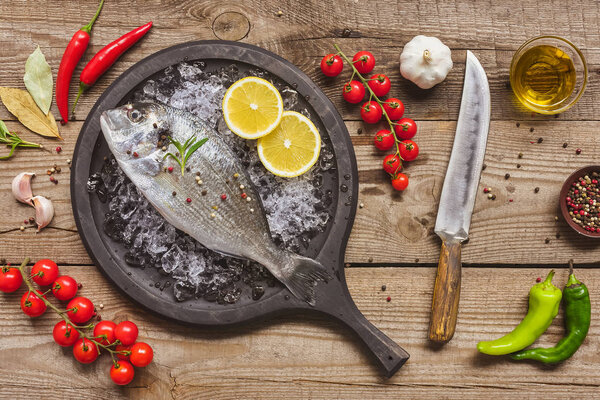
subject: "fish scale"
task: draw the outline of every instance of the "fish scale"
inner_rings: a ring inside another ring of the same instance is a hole
[[[316,284],[320,281],[326,281],[331,277],[319,262],[279,248],[273,241],[260,199],[241,162],[232,150],[215,131],[198,118],[187,112],[156,103],[144,102],[105,111],[100,118],[104,136],[119,165],[140,191],[165,219],[175,227],[191,236],[207,248],[231,256],[248,259],[261,263],[297,297],[314,306],[316,300],[314,294]],[[190,138],[209,139],[191,155],[186,164],[190,171],[181,176],[179,165],[165,154],[177,152],[172,142],[164,152],[158,145],[159,131],[166,131],[178,142],[184,143]],[[244,191],[251,200],[242,199],[240,185],[244,185]],[[194,178],[198,171],[204,184],[198,185]],[[172,173],[164,170],[169,166],[173,167]],[[226,201],[220,198],[224,192],[227,196]],[[203,190],[207,191],[206,195],[201,195]],[[191,203],[185,202],[189,196]],[[238,178],[233,177],[237,172]]]

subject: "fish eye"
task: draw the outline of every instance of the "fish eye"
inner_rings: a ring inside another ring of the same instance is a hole
[[[128,112],[128,118],[133,122],[139,122],[144,118],[144,114],[140,111],[136,109],[130,109]]]

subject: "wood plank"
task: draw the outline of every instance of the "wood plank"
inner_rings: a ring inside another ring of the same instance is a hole
[[[596,163],[594,156],[600,152],[596,122],[579,122],[575,131],[571,122],[558,121],[521,124],[518,129],[515,122],[493,121],[485,161],[487,168],[483,171],[471,226],[471,240],[463,249],[463,262],[469,264],[519,264],[564,263],[572,257],[579,263],[596,263],[600,258],[600,254],[595,241],[581,237],[570,229],[562,219],[554,220],[559,214],[557,197],[564,179],[577,168]],[[357,122],[348,122],[358,161],[360,188],[359,201],[365,208],[359,208],[346,254],[346,262],[359,264],[372,262],[400,264],[437,263],[440,243],[433,231],[440,193],[454,136],[455,122],[418,121],[419,129],[416,138],[421,150],[419,158],[405,167],[412,182],[405,193],[396,193],[388,183],[388,178],[380,168],[382,156],[372,145],[372,135],[384,125],[366,126]],[[61,155],[34,150],[21,152],[5,164],[6,170],[0,177],[0,214],[7,216],[0,221],[0,231],[7,250],[1,255],[15,263],[27,255],[34,258],[57,257],[60,263],[87,264],[91,262],[79,240],[72,214],[68,184],[69,172],[65,161],[72,156],[74,140],[82,123],[68,123]],[[50,196],[55,203],[56,217],[48,229],[37,235],[31,227],[24,232],[18,230],[23,220],[33,214],[33,209],[13,200],[10,188],[12,178],[22,170],[25,161],[28,169],[38,174],[33,183],[34,192]],[[55,163],[62,165],[62,173],[58,175],[59,185],[52,184],[43,173]],[[490,187],[497,198],[492,201],[483,192],[483,187]],[[50,148],[56,141],[41,139]],[[19,129],[17,123],[11,122],[8,129]],[[576,147],[584,150],[579,156],[575,154]],[[565,141],[570,145],[565,149],[561,146]],[[536,143],[539,137],[543,138],[542,144]],[[523,159],[518,159],[518,153],[523,153]],[[26,138],[37,139],[30,133]]]
[[[594,350],[600,346],[600,310],[592,305],[592,324],[583,348],[568,361],[555,367],[546,367],[535,364],[513,362],[506,358],[479,355],[475,348],[477,341],[501,336],[517,324],[526,312],[528,291],[535,278],[546,273],[546,269],[464,268],[461,304],[456,335],[445,347],[432,347],[427,341],[428,318],[435,270],[431,268],[352,268],[346,270],[350,290],[359,308],[372,322],[411,353],[411,359],[391,380],[382,379],[365,350],[346,329],[337,323],[312,314],[284,317],[265,323],[253,323],[231,328],[208,330],[167,322],[135,306],[115,289],[92,267],[61,267],[62,272],[73,276],[84,285],[80,294],[89,296],[97,304],[103,303],[103,319],[130,319],[139,324],[141,338],[155,348],[155,363],[144,369],[139,369],[131,387],[115,388],[108,379],[109,360],[105,356],[91,366],[78,365],[69,352],[53,344],[50,332],[57,319],[51,313],[32,321],[19,310],[18,302],[19,294],[1,295],[3,306],[0,310],[0,359],[13,361],[9,364],[0,364],[0,384],[3,396],[61,398],[65,393],[88,398],[198,398],[321,398],[424,399],[495,398],[509,398],[537,396],[566,397],[590,395],[599,389],[600,373],[596,367]],[[537,344],[547,346],[556,342],[563,334],[562,311]],[[600,269],[577,270],[578,277],[587,284],[592,294],[600,291]],[[561,268],[554,281],[560,287],[566,282],[567,271]],[[380,288],[382,284],[388,285],[384,293]],[[391,302],[384,300],[389,294]]]
[[[241,12],[251,23],[250,33],[243,41],[259,45],[293,62],[312,78],[332,100],[345,119],[358,119],[357,108],[344,103],[341,97],[342,79],[326,79],[318,69],[319,58],[333,50],[333,41],[338,42],[349,55],[360,49],[370,49],[375,53],[379,66],[377,71],[389,75],[393,83],[393,94],[406,102],[407,114],[415,119],[453,120],[457,118],[463,79],[465,49],[472,49],[481,60],[488,74],[492,95],[492,115],[494,119],[549,119],[529,113],[518,104],[507,85],[510,62],[513,53],[524,40],[540,33],[540,25],[547,24],[582,47],[588,59],[590,70],[589,87],[578,105],[560,117],[569,120],[597,120],[600,113],[600,91],[596,77],[600,64],[600,52],[597,41],[599,31],[598,18],[590,17],[598,14],[598,3],[591,1],[580,1],[574,6],[556,2],[540,20],[531,18],[532,9],[526,8],[521,15],[510,11],[521,7],[517,0],[491,9],[484,3],[474,5],[466,0],[457,0],[449,7],[433,7],[434,3],[427,2],[417,9],[412,6],[389,8],[388,2],[379,2],[371,7],[366,4],[345,8],[330,4],[321,5],[311,1],[299,7],[295,2],[275,7],[249,1],[242,6],[223,5],[219,2],[187,3],[180,4],[177,12],[158,2],[143,6],[150,15],[156,15],[155,27],[136,47],[124,55],[116,65],[82,98],[76,114],[77,118],[84,119],[100,94],[125,70],[139,60],[168,46],[192,40],[216,38],[211,27],[214,19],[226,11]],[[5,86],[21,87],[25,60],[37,43],[41,46],[56,74],[64,48],[70,36],[65,27],[67,23],[76,29],[91,11],[84,6],[66,7],[66,16],[54,16],[46,8],[29,16],[30,2],[23,2],[22,7],[7,8],[0,18],[0,36],[5,44],[0,81]],[[418,32],[436,35],[452,47],[455,65],[446,82],[429,91],[421,90],[399,76],[398,58],[404,44]],[[118,16],[121,11],[118,2],[106,7],[98,24],[94,29],[91,46],[75,73],[71,101],[75,99],[77,77],[85,64],[97,50],[132,26],[130,20],[122,21]],[[391,19],[395,21],[404,15],[419,15],[418,23],[406,30],[406,24],[385,23]],[[30,24],[45,20],[43,29],[31,31]],[[0,119],[13,118],[2,105],[0,109]],[[519,29],[505,30],[507,26],[522,18]],[[341,37],[345,28],[351,29],[350,38]],[[475,21],[469,17],[473,11],[481,14]],[[281,18],[275,14],[279,8],[285,11]],[[585,19],[577,10],[586,9]],[[135,18],[141,23],[146,20],[140,15]],[[53,104],[53,112],[58,119],[58,111]],[[374,17],[372,8],[379,10]]]

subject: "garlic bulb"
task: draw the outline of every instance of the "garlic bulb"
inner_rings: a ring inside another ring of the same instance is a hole
[[[453,66],[450,49],[437,38],[422,35],[418,35],[405,45],[400,57],[400,69],[401,75],[423,89],[428,89],[443,81]]]
[[[34,196],[32,200],[36,213],[36,223],[38,226],[37,232],[39,232],[50,223],[53,218],[54,214],[54,208],[52,202],[48,199],[42,196]]]
[[[22,203],[27,204],[33,206],[31,200],[33,196],[31,186],[31,178],[35,176],[35,173],[26,172],[22,172],[15,177],[12,182],[12,192],[15,199]]]

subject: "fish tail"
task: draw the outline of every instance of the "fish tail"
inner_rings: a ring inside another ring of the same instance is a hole
[[[331,275],[326,270],[324,266],[318,262],[309,258],[293,255],[289,260],[288,264],[282,270],[282,281],[292,293],[298,298],[305,301],[310,305],[314,306],[316,302],[315,295],[315,288],[318,282],[322,281],[326,282],[331,279]]]

